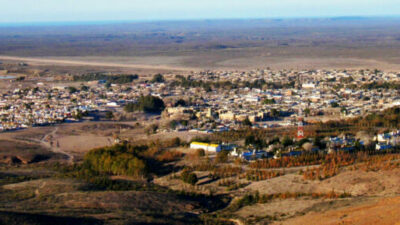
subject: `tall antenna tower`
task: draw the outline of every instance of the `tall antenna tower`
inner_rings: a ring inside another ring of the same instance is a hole
[[[297,139],[299,140],[304,138],[305,137],[304,132],[304,126],[302,114],[302,110],[300,107],[299,112],[299,114],[297,123],[298,127],[297,132]]]

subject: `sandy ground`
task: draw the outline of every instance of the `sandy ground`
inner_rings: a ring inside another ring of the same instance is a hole
[[[302,176],[294,174],[288,174],[283,176],[267,180],[256,182],[254,182],[245,188],[245,190],[252,191],[258,191],[262,194],[268,194],[283,193],[288,192],[292,193],[296,192],[311,193],[315,192],[316,187],[318,182],[311,181],[307,181],[303,180]]]
[[[185,72],[211,69],[220,70],[250,70],[269,67],[273,69],[294,69],[298,70],[309,69],[372,69],[377,68],[385,70],[400,70],[399,59],[393,59],[393,62],[385,58],[379,58],[373,59],[357,57],[351,55],[347,56],[330,54],[330,55],[320,57],[299,52],[297,54],[285,56],[277,55],[269,55],[259,51],[253,53],[249,50],[242,52],[231,52],[228,50],[221,52],[200,53],[194,52],[187,55],[173,56],[160,56],[160,55],[136,57],[128,57],[116,56],[118,57],[104,56],[56,57],[21,57],[0,55],[0,60],[23,62],[38,66],[67,66],[71,68],[85,67],[100,68],[104,69],[111,68],[133,72],[145,73],[150,71],[175,72]],[[298,54],[305,54],[299,56]]]
[[[89,60],[82,58],[75,59],[73,58],[65,59],[67,58],[42,58],[24,57],[4,56],[0,56],[0,60],[21,61],[42,65],[59,65],[82,66],[106,67],[118,67],[136,69],[158,69],[162,70],[183,71],[194,70],[194,68],[177,67],[168,65],[164,65],[154,64],[153,65],[147,64],[125,63],[120,63],[101,60],[94,61],[89,59]]]
[[[400,225],[400,197],[396,197],[394,198],[387,198],[371,203],[363,204],[359,206],[355,206],[334,210],[330,210],[326,212],[321,213],[317,212],[312,212],[307,214],[303,216],[298,217],[282,222],[276,222],[273,224],[303,225],[319,224],[332,225],[340,224],[363,225]]]
[[[113,142],[111,138],[92,135],[81,135],[77,136],[65,136],[57,138],[61,147],[64,151],[75,153],[83,152],[88,150],[89,149],[106,146],[113,144]]]
[[[269,216],[271,217],[276,216],[278,217],[282,215],[288,216],[292,216],[299,212],[303,211],[307,209],[312,205],[326,201],[322,199],[307,199],[309,200],[301,199],[288,199],[284,200],[278,200],[271,202],[267,204],[258,204],[250,206],[244,207],[237,211],[235,214],[236,215],[243,218],[247,218],[252,216],[263,217]]]
[[[367,172],[358,170],[345,172],[331,178],[323,181],[318,184],[316,188],[317,191],[322,192],[326,191],[333,190],[340,192],[345,191],[346,193],[350,193],[354,196],[386,196],[396,194],[400,194],[400,169],[395,169],[391,171]]]
[[[345,192],[353,196],[349,199],[315,199],[303,198],[297,199],[275,200],[266,204],[258,204],[244,207],[235,213],[239,218],[249,220],[257,220],[257,218],[266,218],[260,220],[260,224],[268,223],[269,218],[278,218],[284,222],[276,222],[273,224],[302,224],[306,225],[323,224],[372,224],[400,224],[400,197],[392,198],[400,195],[400,169],[395,169],[391,171],[365,172],[360,170],[354,171],[345,171],[334,177],[321,181],[316,181],[304,180],[301,175],[295,174],[287,174],[283,176],[263,181],[253,182],[242,190],[243,193],[258,191],[261,194],[292,193],[296,192],[301,193],[327,193],[334,190],[337,194]]]
[[[64,124],[46,127],[36,127],[10,132],[0,133],[0,140],[13,142],[17,141],[21,143],[41,145],[44,149],[48,149],[56,153],[65,154],[72,162],[75,156],[76,157],[80,158],[88,151],[94,148],[108,146],[114,144],[113,134],[120,130],[115,127],[115,125],[102,122],[96,123],[97,122],[83,123]]]
[[[400,194],[400,169],[396,169],[391,171],[368,172],[360,171],[349,171],[343,172],[336,176],[322,181],[316,181],[304,180],[301,175],[293,174],[289,174],[279,177],[267,180],[256,182],[254,182],[245,188],[245,190],[252,191],[258,191],[262,194],[270,194],[290,192],[293,193],[295,192],[310,193],[316,192],[321,193],[326,193],[332,191],[339,193],[347,192],[353,196],[389,196],[395,194]]]
[[[35,144],[56,153],[65,155],[69,158],[71,162],[82,157],[85,153],[94,148],[109,146],[115,144],[114,139],[116,137],[133,141],[154,140],[163,140],[178,137],[182,140],[188,142],[194,137],[199,136],[203,136],[207,134],[188,132],[177,132],[159,133],[151,135],[146,135],[145,126],[137,126],[135,122],[84,122],[82,123],[78,123],[60,124],[55,126],[41,127],[36,127],[10,132],[0,133],[0,141],[7,141],[11,143],[18,141],[19,145],[28,144]]]
[[[189,142],[195,137],[202,137],[210,135],[208,134],[201,133],[197,132],[193,132],[183,131],[181,132],[164,132],[155,134],[150,136],[151,139],[158,139],[162,140],[175,138],[177,137],[181,139],[183,141]]]

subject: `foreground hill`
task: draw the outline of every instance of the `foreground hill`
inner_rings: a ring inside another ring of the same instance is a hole
[[[306,215],[295,218],[282,222],[277,222],[273,224],[307,225],[312,224],[324,224],[328,225],[339,224],[366,225],[372,225],[376,224],[385,225],[396,225],[400,224],[400,216],[399,212],[400,206],[400,197],[396,197],[394,198],[386,198],[379,200],[374,201],[355,206],[347,207],[335,210],[329,210],[325,212],[312,212]]]
[[[0,204],[0,224],[79,224],[189,224],[202,224],[197,215],[208,210],[206,206],[213,201],[202,199],[168,191],[159,187],[152,187],[145,184],[137,184],[136,189],[114,191],[96,190],[88,190],[87,184],[69,179],[46,178],[3,185],[0,192],[1,199]]]

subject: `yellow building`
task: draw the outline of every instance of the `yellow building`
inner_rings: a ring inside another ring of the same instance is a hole
[[[217,152],[221,151],[221,146],[218,144],[214,144],[199,142],[193,142],[190,144],[190,148],[193,149],[204,149],[202,150],[213,152]]]

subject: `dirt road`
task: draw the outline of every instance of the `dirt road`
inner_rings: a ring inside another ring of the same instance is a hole
[[[49,133],[44,136],[43,137],[39,142],[47,148],[56,153],[59,153],[67,156],[70,163],[73,163],[74,159],[74,156],[71,154],[67,152],[63,151],[59,148],[58,144],[49,144],[51,143],[46,141],[49,136],[54,136],[58,130],[58,127],[56,127],[53,131]]]
[[[92,61],[74,60],[61,59],[43,58],[24,57],[6,56],[0,56],[0,60],[21,61],[29,63],[33,63],[49,65],[61,65],[80,66],[84,66],[107,67],[129,68],[136,69],[153,69],[160,70],[183,71],[190,71],[197,70],[194,68],[178,67],[163,65],[136,64],[113,63],[107,62]]]
[[[231,219],[229,220],[237,225],[245,225],[241,220],[237,219]]]

